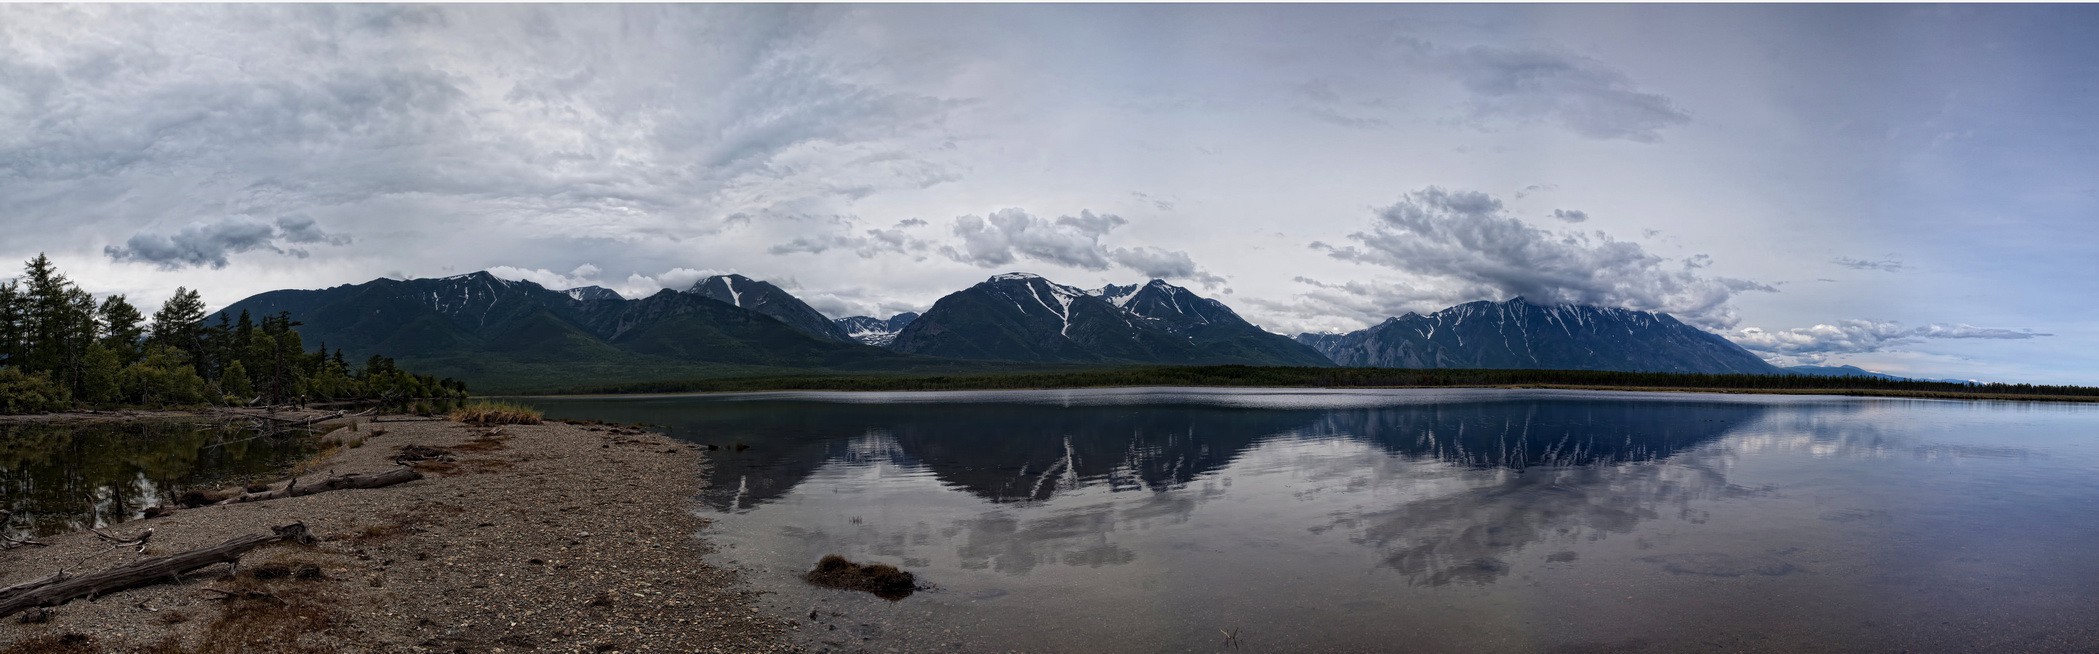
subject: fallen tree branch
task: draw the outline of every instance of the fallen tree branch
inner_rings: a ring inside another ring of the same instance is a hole
[[[99,538],[110,543],[112,547],[136,547],[137,551],[142,553],[146,548],[147,541],[151,539],[155,532],[154,528],[149,528],[134,537],[126,538],[106,533],[98,529],[90,528],[89,530]]]
[[[423,479],[423,474],[405,466],[374,474],[352,474],[330,477],[317,483],[299,486],[296,478],[280,489],[247,493],[217,502],[221,505],[244,503],[302,496],[342,489],[366,489],[383,487]]]
[[[4,601],[19,594],[63,581],[69,576],[61,570],[48,576],[22,583],[0,588],[0,601]]]
[[[294,523],[273,528],[271,534],[256,534],[234,538],[218,545],[160,557],[144,559],[97,573],[55,581],[0,597],[0,618],[31,608],[57,606],[81,597],[95,597],[122,590],[171,580],[179,581],[181,575],[213,564],[235,562],[249,550],[280,541],[311,543],[312,537],[303,523]]]

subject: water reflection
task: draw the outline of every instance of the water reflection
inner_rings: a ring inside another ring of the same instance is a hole
[[[190,488],[252,478],[266,479],[312,450],[304,438],[258,437],[246,430],[224,429],[213,423],[186,421],[143,421],[44,425],[26,424],[0,425],[0,508],[13,513],[3,527],[11,537],[43,535],[112,524],[138,518],[149,508],[164,504]]]
[[[1562,467],[1655,460],[1717,437],[1764,414],[1765,406],[1741,403],[1682,402],[1648,406],[1594,400],[1482,401],[1375,408],[1273,409],[1204,405],[1111,405],[978,402],[929,408],[923,404],[850,404],[788,399],[760,400],[662,403],[602,401],[544,403],[552,414],[655,424],[679,437],[724,447],[713,456],[716,485],[702,499],[720,510],[747,510],[784,494],[828,461],[860,466],[878,458],[897,465],[926,467],[944,482],[994,502],[1037,501],[1093,484],[1117,491],[1176,489],[1222,466],[1265,437],[1358,439],[1405,458],[1484,468]]]
[[[2009,601],[1994,590],[2014,578],[2045,608],[2094,597],[2099,558],[2064,545],[2098,539],[2099,462],[2084,441],[2099,411],[1995,411],[1987,404],[1537,392],[1280,393],[1105,391],[1022,394],[917,394],[893,403],[826,395],[542,401],[550,415],[660,424],[681,438],[725,447],[712,452],[714,485],[701,500],[719,512],[713,536],[731,559],[801,616],[812,603],[857,600],[803,589],[791,580],[828,552],[901,564],[941,587],[896,605],[870,604],[898,648],[1085,650],[1106,636],[1131,651],[1205,648],[1220,625],[1256,624],[1301,649],[1367,651],[1407,641],[1427,650],[1537,651],[1552,646],[1621,648],[1636,640],[1666,650],[1729,644],[1962,644],[1913,604],[1877,600],[1946,593],[1945,606]],[[1817,604],[1830,598],[1859,598],[1845,607],[1913,607],[1851,620]],[[1977,552],[2007,552],[2004,561],[2049,563],[2010,570]],[[975,641],[926,625],[970,624]],[[1949,585],[1934,570],[1956,569],[1965,581]]]

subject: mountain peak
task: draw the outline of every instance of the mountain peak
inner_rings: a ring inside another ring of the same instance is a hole
[[[1008,272],[994,275],[987,279],[985,283],[994,283],[1012,281],[1045,280],[1047,279],[1037,274],[1022,272]]]
[[[503,279],[494,275],[490,272],[486,270],[482,270],[440,278],[443,281],[492,281],[506,283],[510,283],[510,280]]]
[[[854,340],[831,319],[788,292],[768,282],[733,273],[706,276],[685,292],[769,316],[815,338],[837,342],[850,342]]]
[[[625,299],[619,293],[600,286],[591,285],[563,290],[561,292],[573,299],[580,301],[613,300]]]

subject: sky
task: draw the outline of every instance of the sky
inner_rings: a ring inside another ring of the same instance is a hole
[[[1028,271],[1080,288],[1164,278],[1223,301],[1277,333],[1357,330],[1394,315],[1512,297],[1668,312],[1782,364],[1819,363],[1944,378],[2099,385],[2099,110],[2099,8],[2084,6],[1240,5],[158,6],[0,5],[0,260],[47,254],[87,290],[156,305],[182,284],[218,307],[258,292],[487,270],[557,288],[595,283],[635,298],[724,271],[774,281],[834,317],[916,310],[1000,271]]]

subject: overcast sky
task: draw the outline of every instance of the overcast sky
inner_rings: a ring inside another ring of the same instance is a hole
[[[1668,311],[1780,362],[1848,363],[1899,374],[2099,384],[2099,65],[2099,9],[2077,6],[444,6],[2,6],[0,13],[0,256],[16,262],[45,251],[87,289],[157,303],[182,283],[218,307],[255,292],[488,270],[557,287],[596,283],[635,297],[724,270],[775,281],[833,316],[915,310],[994,273],[1021,269],[1084,288],[1162,276],[1223,301],[1275,332],[1358,329],[1399,313],[1512,296]]]

